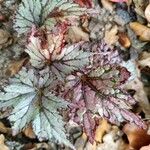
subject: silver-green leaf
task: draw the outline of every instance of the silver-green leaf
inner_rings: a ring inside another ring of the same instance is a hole
[[[31,35],[29,44],[27,46],[26,52],[29,54],[31,63],[33,67],[40,68],[47,66],[49,66],[49,67],[51,71],[58,79],[62,81],[66,76],[67,75],[74,71],[77,71],[85,67],[85,66],[90,64],[90,57],[92,54],[92,53],[87,51],[83,51],[80,47],[83,43],[82,42],[70,45],[67,45],[64,47],[62,49],[60,44],[60,51],[58,54],[58,47],[57,49],[53,49],[53,47],[55,47],[59,45],[59,42],[50,45],[45,49],[43,49],[40,43],[41,43],[40,39],[41,38],[32,36]],[[60,39],[56,40],[59,41],[59,40]]]
[[[3,92],[0,92],[0,108],[8,108],[6,107],[12,108],[12,112],[10,114],[8,118],[9,119],[12,126],[13,132],[14,135],[21,131],[24,127],[25,128],[30,124],[32,124],[33,129],[37,136],[40,140],[51,140],[51,141],[60,143],[73,148],[72,144],[67,139],[67,138],[64,127],[65,123],[62,118],[58,111],[58,109],[63,108],[67,108],[68,102],[67,102],[63,99],[54,95],[53,92],[53,86],[55,87],[57,82],[55,78],[53,77],[48,68],[39,72],[38,72],[34,69],[30,69],[28,70],[24,68],[14,77],[14,78],[10,79],[9,84],[5,87],[3,88]]]
[[[16,14],[14,24],[14,29],[20,34],[24,33],[28,31],[32,28],[32,26],[40,27],[44,25],[50,29],[60,20],[62,21],[62,17],[64,19],[69,19],[78,18],[79,16],[84,14],[86,9],[85,8],[81,8],[79,5],[72,2],[68,2],[67,0],[22,0],[21,4],[20,4],[18,9],[16,12]]]

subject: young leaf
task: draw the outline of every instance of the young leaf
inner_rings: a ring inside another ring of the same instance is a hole
[[[52,29],[57,22],[64,20],[70,20],[78,18],[81,14],[82,15],[86,13],[86,8],[81,8],[79,5],[72,2],[69,2],[66,0],[28,0],[23,0],[18,9],[16,13],[15,22],[14,27],[16,31],[20,34],[24,33],[30,30],[32,27],[34,25],[38,27],[44,26],[43,25],[48,27],[48,29]]]
[[[84,66],[89,64],[90,63],[90,59],[88,58],[92,55],[90,54],[92,53],[81,50],[80,49],[81,44],[82,46],[82,42],[75,44],[71,45],[63,46],[64,35],[60,33],[61,34],[55,35],[51,34],[47,35],[47,39],[45,39],[46,42],[43,46],[42,42],[41,37],[35,37],[34,35],[30,37],[30,41],[27,47],[26,52],[29,54],[32,65],[33,66],[37,68],[41,68],[45,66],[45,65],[50,67],[51,72],[57,76],[59,80],[64,80],[64,77],[72,72],[83,68]],[[52,41],[53,42],[47,42],[51,40],[47,40],[49,39],[49,37]]]
[[[53,85],[55,88],[56,84],[56,79],[49,73],[49,69],[46,69],[38,73],[33,69],[28,70],[24,68],[15,76],[17,77],[10,79],[10,80],[9,84],[5,87],[3,89],[4,92],[0,92],[0,108],[12,107],[12,109],[13,109],[8,118],[10,121],[12,125],[13,133],[16,134],[24,128],[31,123],[32,123],[33,129],[37,136],[40,140],[46,140],[48,139],[54,142],[56,142],[64,144],[73,148],[73,147],[66,137],[63,119],[59,114],[58,109],[63,108],[67,108],[68,103],[63,100],[63,99],[58,97],[53,94]]]

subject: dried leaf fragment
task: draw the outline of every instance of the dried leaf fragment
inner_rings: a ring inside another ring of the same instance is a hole
[[[35,139],[36,137],[36,136],[31,125],[29,125],[23,132],[25,135],[26,136],[32,139]]]
[[[110,46],[116,43],[118,40],[117,31],[118,33],[118,28],[116,25],[114,26],[109,30],[106,30],[105,34],[104,41]]]
[[[130,28],[134,31],[137,36],[139,36],[140,40],[145,41],[150,41],[150,28],[148,28],[148,27],[137,22],[131,22],[130,24]]]
[[[145,12],[145,16],[148,22],[150,22],[150,4],[146,7]]]
[[[68,40],[74,43],[81,41],[89,41],[89,34],[83,31],[80,27],[76,26],[72,26],[68,31],[68,33],[67,40]]]
[[[139,149],[143,146],[148,145],[150,142],[150,135],[147,134],[147,131],[140,128],[135,125],[131,124],[126,124],[123,129],[123,130],[127,136],[129,141],[130,147],[137,149]]]
[[[147,66],[150,67],[150,53],[148,52],[143,52],[140,57],[139,61],[138,62],[140,66],[145,67]]]
[[[95,137],[95,141],[100,142],[101,144],[103,136],[105,133],[106,132],[110,129],[110,126],[108,122],[106,122],[108,121],[104,119],[102,120],[101,120],[99,125],[96,130]]]
[[[130,82],[129,81],[127,85],[126,83],[126,89],[128,89],[132,90],[132,89],[136,91],[135,95],[134,93],[134,98],[138,101],[140,106],[142,110],[145,114],[146,118],[149,118],[150,116],[150,105],[146,92],[145,92],[143,83],[141,82],[139,78],[137,78],[135,79]]]
[[[144,17],[144,12],[145,4],[147,4],[148,0],[133,0],[133,1],[135,5],[135,9],[136,13],[144,18],[145,16]]]
[[[119,137],[118,136],[120,137],[120,132],[118,128],[119,127],[113,126],[112,129],[108,134],[104,135],[103,139],[103,143],[99,144],[98,146],[98,150],[110,150],[108,149],[115,150],[124,150],[128,147],[127,146],[121,138],[117,138]],[[129,150],[128,148],[127,150]]]
[[[88,150],[97,150],[97,145],[95,141],[94,142],[92,145],[90,142],[87,142],[85,149]]]
[[[50,146],[51,145],[45,142],[41,143],[36,144],[34,148],[30,150],[35,150],[44,149],[49,150],[47,149],[52,149],[52,147]]]
[[[111,2],[107,0],[101,0],[101,2],[104,8],[110,11],[113,11],[113,6]]]
[[[1,121],[0,123],[0,132],[4,133],[8,133],[10,130],[10,128],[7,128]]]
[[[131,46],[131,42],[129,38],[125,33],[121,32],[118,34],[119,38],[119,42],[123,47],[128,48]]]
[[[19,72],[21,68],[24,64],[26,62],[27,58],[24,58],[24,59],[12,62],[8,67],[8,69],[7,69],[5,74],[9,76],[12,76]]]
[[[5,142],[4,144],[5,138],[3,134],[1,134],[0,137],[0,150],[10,150],[5,144]]]
[[[12,43],[12,39],[10,33],[7,32],[7,31],[0,29],[0,49],[4,48],[8,46]]]

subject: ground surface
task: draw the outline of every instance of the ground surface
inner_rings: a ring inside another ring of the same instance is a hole
[[[138,103],[133,110],[142,116],[145,121],[149,124],[150,114],[150,104],[149,106],[150,98],[150,2],[147,0],[129,0],[125,3],[111,2],[108,0],[99,0],[96,10],[101,14],[92,18],[81,27],[73,28],[68,35],[68,40],[75,42],[82,40],[86,41],[98,39],[102,40],[103,39],[110,47],[119,49],[122,56],[126,62],[130,60],[136,63],[136,68],[139,73],[137,78],[130,82],[125,86],[134,96]],[[80,127],[77,127],[70,129],[70,138],[74,143],[75,147],[79,150],[127,150],[132,149],[137,150],[141,148],[141,150],[150,150],[150,145],[148,148],[148,143],[150,143],[150,131],[142,130],[135,126],[126,124],[119,127],[110,124],[105,120],[101,120],[100,124],[96,132],[96,137],[97,141],[92,145],[87,141],[87,137],[82,131]],[[13,28],[13,19],[20,0],[0,0],[0,87],[5,84],[8,78],[16,73],[23,65],[25,61],[24,46],[25,38],[23,37],[18,38],[16,33]],[[1,111],[0,114],[0,150],[57,150],[68,149],[49,142],[40,143],[36,138],[31,128],[29,128],[13,138],[11,128],[7,119],[5,119],[8,114],[9,113]]]

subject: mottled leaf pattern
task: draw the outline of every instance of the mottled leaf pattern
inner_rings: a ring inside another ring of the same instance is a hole
[[[91,143],[94,141],[94,133],[96,125],[93,118],[100,117],[105,118],[109,120],[110,122],[118,125],[122,122],[129,122],[137,125],[141,127],[141,128],[145,128],[145,124],[138,115],[136,115],[130,111],[135,103],[135,99],[133,99],[124,89],[123,91],[122,85],[129,79],[131,74],[125,67],[119,66],[117,62],[120,61],[117,57],[118,55],[116,51],[113,56],[112,54],[111,56],[112,50],[107,48],[103,50],[98,46],[97,46],[94,52],[98,51],[101,56],[95,56],[94,62],[95,64],[90,71],[78,72],[75,76],[72,75],[67,78],[68,80],[65,89],[69,89],[64,92],[64,97],[68,99],[72,99],[72,105],[70,105],[70,117],[76,122],[83,125],[84,129],[87,134]],[[98,60],[98,58],[102,58],[102,60]],[[95,128],[94,126],[95,123]]]
[[[89,49],[91,49],[93,53],[96,53],[93,60],[94,66],[97,67],[105,65],[115,64],[119,64],[123,61],[122,60],[117,49],[111,49],[105,42],[101,41],[97,42],[95,42],[89,46]]]
[[[72,72],[83,68],[84,66],[89,64],[90,63],[90,59],[88,58],[92,55],[91,54],[90,52],[86,52],[82,50],[80,50],[80,47],[82,43],[83,42],[71,45],[67,45],[64,47],[62,47],[63,39],[63,34],[58,34],[58,36],[48,35],[48,36],[52,37],[53,41],[52,44],[46,43],[46,47],[43,48],[40,37],[31,36],[30,39],[30,41],[27,47],[26,51],[29,55],[31,59],[30,60],[33,66],[37,68],[41,68],[45,66],[46,65],[50,67],[51,72],[57,76],[59,80],[64,80],[64,77]]]
[[[70,77],[68,77],[68,83],[66,88],[68,88],[68,89],[64,95],[65,98],[72,99],[73,104],[70,106],[71,110],[70,117],[76,122],[83,125],[85,131],[89,137],[89,139],[92,143],[94,140],[94,133],[96,124],[95,123],[94,118],[96,117],[100,117],[108,119],[110,122],[118,125],[122,122],[129,122],[137,125],[141,127],[141,128],[145,128],[145,125],[141,118],[130,111],[130,108],[131,110],[133,104],[135,104],[135,100],[125,91],[121,88],[121,85],[127,81],[130,76],[130,74],[127,70],[126,68],[118,66],[119,65],[105,65],[92,70],[88,73],[84,74],[85,73],[79,74],[78,72],[78,76]]]

